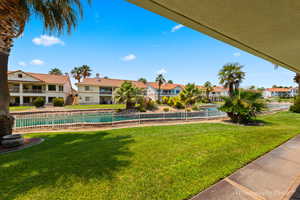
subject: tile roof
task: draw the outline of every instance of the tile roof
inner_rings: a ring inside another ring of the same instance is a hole
[[[162,85],[161,88],[163,90],[169,90],[177,88],[177,87],[184,88],[184,85],[178,84],[174,84],[166,83]],[[148,85],[156,89],[157,89],[159,88],[158,83],[154,82],[151,82],[147,83]]]
[[[120,87],[126,80],[123,80],[119,79],[101,78],[85,78],[87,79],[83,79],[83,81],[79,83],[76,84],[79,85],[91,85],[107,87]],[[147,85],[142,82],[134,81],[127,80],[133,83],[136,87],[141,88],[147,88]]]
[[[267,88],[266,91],[273,92],[289,92],[294,88]]]
[[[70,82],[69,76],[63,75],[56,75],[44,74],[38,73],[24,72],[20,70],[16,71],[8,71],[8,74],[18,72],[22,72],[34,78],[46,83],[53,84],[64,84]]]

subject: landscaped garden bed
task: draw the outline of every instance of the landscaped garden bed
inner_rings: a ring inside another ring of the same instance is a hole
[[[300,115],[286,112],[270,115],[260,116],[259,119],[264,121],[265,126],[241,126],[218,123],[191,124],[171,126],[161,126],[119,129],[107,131],[85,132],[72,133],[68,132],[58,133],[42,133],[25,135],[27,138],[40,137],[45,139],[44,143],[21,151],[0,155],[0,199],[20,199],[24,200],[39,199],[113,199],[117,200],[136,199],[186,199],[201,191],[245,165],[259,156],[271,150],[299,133],[300,127]]]

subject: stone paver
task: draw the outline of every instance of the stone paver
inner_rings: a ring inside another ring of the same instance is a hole
[[[191,200],[270,200],[300,200],[300,135],[299,135],[277,148],[263,156],[216,184],[192,198]]]

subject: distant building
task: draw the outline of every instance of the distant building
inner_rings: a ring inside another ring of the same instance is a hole
[[[30,105],[36,98],[40,97],[45,99],[46,104],[52,103],[54,98],[63,98],[66,102],[72,94],[72,88],[69,76],[65,75],[53,75],[36,73],[26,72],[19,70],[17,71],[8,71],[8,77],[9,89],[11,98],[10,99],[10,105]]]
[[[297,95],[298,91],[298,89],[296,88],[268,88],[263,91],[263,95],[265,98],[280,97],[295,97]]]
[[[184,85],[178,84],[164,83],[166,84],[161,85],[160,96],[161,98],[166,97],[173,97],[179,95],[180,92],[184,89]],[[147,84],[147,96],[152,99],[154,100],[158,100],[159,87],[158,83],[152,82],[148,83]]]

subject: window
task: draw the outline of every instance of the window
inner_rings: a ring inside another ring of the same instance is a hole
[[[85,101],[88,102],[90,101],[90,97],[85,97]]]
[[[90,89],[90,87],[89,86],[85,86],[85,91],[89,91]]]
[[[48,85],[48,91],[56,91],[56,85]]]
[[[22,74],[18,74],[18,78],[22,78],[23,77]]]
[[[63,86],[59,86],[59,91],[62,91],[60,92],[64,91],[64,87]]]
[[[53,103],[53,101],[55,97],[48,97],[48,103]]]

